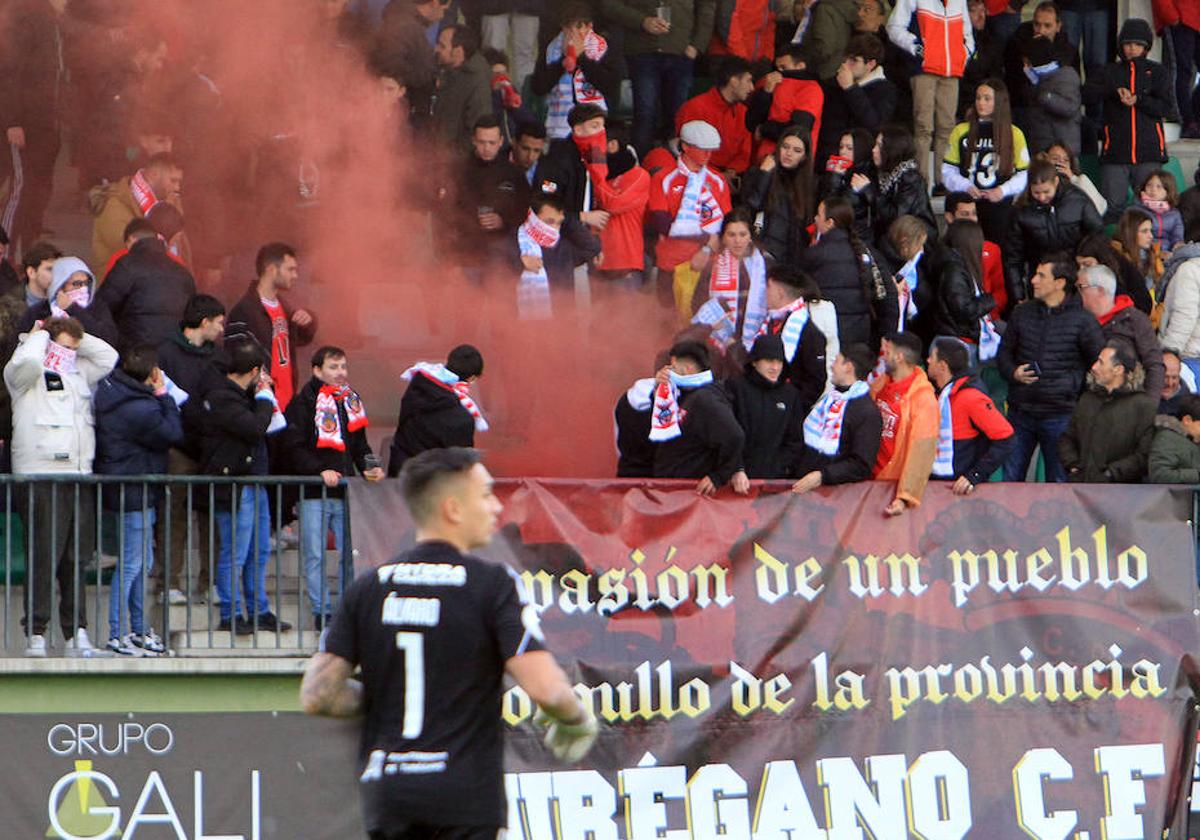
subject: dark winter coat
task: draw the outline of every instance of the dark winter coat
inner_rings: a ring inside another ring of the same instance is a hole
[[[396,431],[390,449],[387,471],[389,477],[398,477],[403,461],[429,449],[455,447],[470,447],[474,445],[475,426],[473,417],[462,405],[455,394],[420,374],[415,373],[402,398]]]
[[[798,411],[802,417],[806,416],[824,391],[827,377],[826,350],[826,336],[811,318],[803,329],[794,357],[790,362],[786,362],[781,379],[792,384],[799,393]],[[766,325],[768,331],[773,334],[781,334],[786,321],[782,320],[767,320]]]
[[[853,483],[870,479],[876,463],[882,432],[882,417],[874,400],[868,395],[847,402],[838,452],[835,456],[827,456],[806,445],[795,468],[796,477],[801,478],[813,471],[820,471],[823,485],[831,485]]]
[[[60,109],[65,103],[66,74],[59,67],[60,43],[65,34],[60,31],[59,18],[46,0],[19,0],[7,10],[11,19],[5,39],[7,46],[0,54],[0,76],[6,80],[0,91],[0,120],[5,127],[50,128],[56,125]]]
[[[1155,419],[1155,430],[1148,458],[1149,470],[1148,481],[1152,483],[1175,484],[1200,484],[1200,446],[1188,436],[1181,421],[1175,417],[1159,414]]]
[[[1019,25],[1013,37],[1004,45],[1000,45],[1003,55],[1003,71],[1013,107],[1024,108],[1034,104],[1038,86],[1032,85],[1024,72],[1024,60],[1035,37],[1032,21],[1025,21]],[[1077,81],[1079,77],[1079,47],[1071,43],[1064,30],[1060,30],[1053,43],[1053,58],[1061,68],[1074,69]],[[979,42],[977,34],[976,44],[978,49]],[[981,77],[976,83],[984,81]],[[972,98],[975,92],[972,86]]]
[[[1162,121],[1173,115],[1171,79],[1163,65],[1142,57],[1131,62],[1123,60],[1092,69],[1084,89],[1085,102],[1103,102],[1104,122],[1100,160],[1102,164],[1131,164],[1167,161],[1167,153]],[[1127,87],[1138,99],[1132,107],[1122,104],[1117,91]]]
[[[534,191],[560,198],[568,216],[577,218],[578,213],[586,209],[598,209],[598,203],[593,192],[592,207],[584,208],[589,176],[578,147],[571,136],[552,141],[538,164],[537,178],[533,185]]]
[[[837,227],[822,235],[816,244],[805,251],[799,266],[818,282],[822,298],[833,303],[837,312],[839,344],[861,343],[877,347],[882,334],[891,330],[898,321],[898,302],[896,289],[887,267],[875,253],[871,255],[878,265],[883,279],[885,298],[881,301],[873,300],[864,287],[864,278],[871,283],[869,267],[861,263],[851,244],[848,232]]]
[[[777,166],[772,171],[765,171],[758,167],[751,168],[743,178],[740,200],[745,206],[762,215],[761,230],[757,237],[758,246],[776,262],[794,264],[801,258],[808,243],[807,220],[799,217],[790,196],[790,188],[779,191],[783,193],[782,198],[772,195],[772,186],[781,168]]]
[[[781,479],[791,477],[791,468],[803,449],[802,424],[805,416],[798,412],[799,392],[782,378],[773,383],[764,378],[752,365],[748,364],[743,375],[726,381],[725,387],[736,418],[745,436],[741,467],[750,479]]]
[[[290,401],[284,414],[288,425],[281,434],[288,465],[295,475],[319,475],[326,470],[333,470],[347,477],[366,471],[365,458],[372,453],[364,427],[350,433],[346,409],[341,401],[336,402],[341,432],[345,447],[344,451],[317,447],[318,435],[315,421],[317,397],[324,382],[314,377]],[[329,497],[340,497],[344,492],[344,488],[339,487],[326,491]]]
[[[964,120],[967,109],[974,106],[976,88],[987,79],[1000,77],[1004,69],[1005,45],[985,30],[973,30],[975,52],[969,57],[959,82],[959,96],[957,106],[957,119]]]
[[[266,431],[271,421],[274,408],[269,400],[256,398],[251,388],[243,389],[226,377],[224,382],[207,393],[202,404],[202,421],[201,470],[203,474],[229,477],[268,474]],[[214,493],[216,500],[228,503],[231,497],[231,486],[218,484]]]
[[[1009,382],[1008,403],[1010,408],[1040,417],[1069,414],[1076,404],[1087,373],[1103,347],[1104,340],[1097,320],[1083,308],[1077,296],[1072,293],[1059,306],[1051,308],[1039,300],[1031,300],[1018,305],[1011,314],[997,354],[997,366],[1002,376]],[[1017,366],[1035,362],[1041,370],[1038,381],[1023,385],[1012,378]]]
[[[611,110],[619,100],[621,77],[618,53],[610,46],[599,60],[593,60],[585,54],[577,55],[577,69],[581,70],[586,81],[603,95]],[[553,62],[548,61],[544,47],[529,81],[530,88],[535,95],[544,97],[552,91],[566,72],[561,58]]]
[[[957,251],[945,248],[941,262],[942,269],[936,293],[935,316],[935,330],[937,335],[957,337],[978,345],[980,339],[980,319],[991,311],[996,304],[992,295],[982,292],[971,276],[963,259]]]
[[[1094,483],[1140,483],[1148,474],[1148,460],[1153,438],[1158,400],[1141,390],[1140,371],[1136,371],[1130,383],[1112,392],[1093,385],[1080,397],[1069,424],[1058,443],[1060,457],[1071,481]]]
[[[188,301],[197,291],[194,279],[188,270],[169,256],[162,241],[152,236],[136,241],[128,253],[115,264],[96,293],[97,300],[106,305],[112,315],[118,334],[117,350],[123,354],[142,344],[158,345],[176,331]]]
[[[872,206],[874,243],[883,248],[887,240],[887,233],[892,223],[902,215],[912,215],[924,223],[930,240],[937,239],[937,227],[929,197],[927,183],[916,168],[903,172],[884,193],[875,182],[867,186],[862,191],[868,202]]]
[[[478,51],[458,67],[444,69],[439,79],[436,99],[433,106],[432,125],[439,141],[448,144],[451,150],[469,151],[474,124],[481,117],[492,114],[491,85],[491,68]]]
[[[115,348],[119,343],[117,329],[107,305],[102,301],[93,299],[88,307],[82,307],[77,304],[72,304],[65,310],[67,315],[79,321],[87,334],[96,336]],[[27,309],[18,324],[18,334],[28,333],[37,321],[45,321],[51,317],[50,302],[43,300]]]
[[[487,259],[500,257],[515,237],[517,228],[525,220],[529,207],[529,186],[520,167],[501,154],[491,161],[484,161],[472,153],[458,165],[458,175],[444,199],[444,213],[435,229],[438,235],[440,250],[463,264],[479,265]],[[502,218],[503,227],[493,231],[483,229],[479,223],[479,209],[486,206]]]
[[[426,27],[408,0],[392,0],[384,10],[382,24],[376,38],[374,54],[387,67],[402,68],[407,89],[406,97],[418,119],[422,123],[428,120],[431,99],[437,75],[437,69],[433,50],[426,36]]]
[[[252,282],[247,292],[228,313],[225,341],[242,336],[251,336],[258,342],[268,357],[272,347],[272,324],[259,295],[256,282]],[[299,388],[297,367],[308,367],[298,358],[297,349],[311,343],[317,330],[318,320],[316,314],[310,313],[312,320],[307,326],[300,326],[294,320],[295,309],[282,294],[277,299],[287,318],[291,358],[293,393]]]
[[[1023,199],[1014,204],[1008,234],[1002,248],[1007,293],[1011,302],[1018,302],[1029,297],[1027,282],[1035,271],[1039,260],[1056,251],[1073,252],[1083,237],[1102,229],[1102,220],[1093,203],[1082,190],[1060,178],[1058,187],[1050,203],[1045,205]]]
[[[681,423],[682,434],[674,439],[656,444],[655,465],[655,477],[697,479],[708,477],[718,489],[726,484],[739,468],[744,444],[744,434],[734,415],[728,398],[720,385],[714,383],[702,387],[682,390],[679,399],[679,407],[685,414]]]
[[[629,402],[628,393],[623,393],[619,399],[614,410],[614,420],[618,453],[617,478],[644,478],[653,477],[656,445],[648,439],[652,423],[652,413],[650,409],[638,410]]]
[[[156,396],[151,387],[135,380],[118,368],[97,385],[94,396],[96,443],[95,473],[103,475],[144,475],[161,474],[167,472],[167,451],[184,440],[180,411],[170,396]],[[146,485],[147,493],[139,482],[121,485],[107,484],[103,490],[103,504],[106,509],[128,512],[141,511],[143,506],[151,508],[163,497],[162,485]]]
[[[1143,368],[1145,380],[1144,387],[1145,392],[1156,396],[1161,394],[1165,379],[1165,368],[1162,357],[1162,351],[1156,332],[1147,315],[1132,306],[1132,302],[1127,299],[1123,301],[1127,306],[1115,313],[1109,321],[1100,326],[1105,342],[1115,338],[1123,339],[1135,350],[1139,361]]]
[[[827,169],[820,174],[817,180],[817,206],[829,197],[838,196],[846,198],[851,204],[854,211],[854,228],[862,242],[874,242],[874,236],[871,215],[872,209],[862,193],[855,192],[850,186],[851,177],[857,173],[873,178],[873,168],[868,160],[866,165],[854,167],[843,173],[832,172]]]
[[[883,125],[890,121],[899,100],[899,90],[893,82],[885,76],[881,75],[862,84],[854,85],[844,90],[837,84],[836,79],[828,79],[821,84],[825,95],[821,118],[821,128],[814,160],[820,168],[829,157],[837,152],[842,135],[854,128],[863,128],[875,135]]]
[[[158,345],[158,360],[160,369],[180,388],[189,394],[189,399],[181,406],[184,434],[184,438],[178,447],[195,461],[200,461],[201,420],[204,397],[211,388],[219,387],[225,380],[225,360],[223,351],[211,342],[199,347],[191,344],[177,327],[173,336]]]

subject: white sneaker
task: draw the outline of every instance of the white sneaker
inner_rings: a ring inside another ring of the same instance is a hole
[[[160,637],[150,628],[144,635],[133,633],[127,637],[130,643],[135,647],[141,650],[143,655],[148,656],[158,656],[164,654],[166,650],[165,645]]]
[[[180,589],[173,588],[168,591],[167,600],[169,605],[186,605],[188,602],[188,598]]]
[[[45,658],[47,655],[47,647],[44,635],[39,634],[35,634],[28,637],[27,647],[24,653],[24,657],[37,658]]]
[[[87,657],[95,653],[96,649],[92,643],[85,628],[79,628],[71,639],[68,639],[64,646],[65,652],[64,656],[73,657]]]
[[[142,650],[131,643],[129,635],[122,637],[118,637],[110,638],[106,646],[107,651],[118,656],[137,657],[141,657],[143,654]]]

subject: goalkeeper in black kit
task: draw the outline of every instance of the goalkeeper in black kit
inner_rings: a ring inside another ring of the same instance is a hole
[[[515,576],[504,566],[483,561],[466,553],[489,543],[502,507],[493,491],[493,480],[474,448],[431,449],[405,462],[401,477],[403,496],[417,527],[417,545],[391,563],[359,577],[347,590],[326,635],[302,678],[301,701],[306,713],[342,717],[365,714],[360,753],[360,789],[365,827],[372,840],[494,840],[505,821],[501,703],[502,676],[507,671],[536,704],[548,725],[546,743],[558,758],[572,763],[584,757],[596,738],[597,724],[589,708],[579,701],[560,666],[544,648],[535,610],[519,601]],[[350,678],[356,666],[361,667],[361,683]]]

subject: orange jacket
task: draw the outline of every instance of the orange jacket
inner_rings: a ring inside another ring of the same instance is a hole
[[[886,25],[887,35],[893,43],[920,61],[920,72],[945,77],[962,77],[968,58],[975,50],[973,29],[969,21],[966,0],[898,0]]]
[[[817,139],[820,134],[822,113],[824,102],[824,92],[819,82],[812,79],[789,78],[785,76],[771,94],[771,104],[767,117],[768,123],[779,124],[786,128],[791,122],[794,111],[801,111],[812,115],[813,123],[808,148],[810,158],[815,152]],[[776,149],[777,141],[765,136],[757,144],[753,158],[755,164],[759,163]],[[783,129],[779,128],[768,133],[775,134]],[[761,79],[757,87],[761,89],[763,85]],[[769,132],[764,128],[763,135]]]
[[[896,498],[904,500],[911,507],[919,506],[936,457],[940,415],[937,399],[932,385],[924,371],[916,367],[914,381],[900,399],[894,449],[891,459],[872,476],[879,480],[897,480]],[[872,382],[871,394],[878,404],[879,392],[893,380],[886,374]]]

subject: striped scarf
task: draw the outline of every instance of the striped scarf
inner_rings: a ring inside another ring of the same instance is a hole
[[[145,177],[143,171],[139,169],[130,179],[130,190],[133,198],[144,218],[158,201],[153,191]]]
[[[938,396],[940,420],[937,443],[936,458],[933,467],[933,475],[942,478],[952,478],[954,474],[954,448],[951,394],[954,389],[954,382],[949,382]]]
[[[750,281],[746,300],[741,341],[748,351],[752,348],[755,338],[762,333],[767,316],[766,299],[766,265],[761,253],[755,248],[743,259],[739,260],[727,249],[723,249],[718,255],[710,276],[709,289],[710,300],[718,301],[723,311],[728,313],[720,328],[714,328],[713,337],[732,338],[732,328],[743,313],[739,312],[741,273],[741,267],[745,268]],[[722,341],[720,346],[723,351],[726,341]]]
[[[768,313],[768,318],[764,320],[758,331],[758,335],[767,334],[768,331],[780,334],[784,346],[785,358],[789,364],[794,360],[804,330],[811,317],[806,303],[801,297],[786,306]]]
[[[327,384],[320,388],[317,395],[314,420],[318,437],[316,445],[318,449],[332,449],[343,453],[346,448],[338,407],[339,402],[343,405],[347,414],[347,433],[353,433],[370,425],[360,396],[348,386],[335,386]]]
[[[607,104],[603,94],[586,79],[582,70],[577,65],[577,59],[573,47],[568,47],[564,54],[564,36],[562,32],[547,46],[546,63],[550,65],[562,60],[565,71],[547,97],[546,131],[551,140],[566,137],[572,132],[567,120],[571,108],[579,104],[595,104],[607,110]],[[600,61],[607,53],[607,43],[603,37],[592,31],[585,36],[584,55],[592,61]]]
[[[677,170],[685,175],[687,182],[679,208],[668,235],[677,238],[690,238],[719,233],[724,215],[707,182],[711,172],[706,165],[695,172],[690,170],[681,157],[677,163]]]
[[[537,271],[522,270],[518,284],[517,291],[518,318],[522,320],[545,320],[553,316],[548,276],[544,266]],[[525,221],[516,232],[521,256],[529,256],[544,259],[544,248],[556,248],[561,232],[540,219],[531,209]]]
[[[899,294],[900,298],[898,331],[904,331],[906,322],[918,316],[918,310],[914,296],[919,281],[918,266],[925,251],[919,251],[902,266],[897,273],[897,277],[904,282],[900,283]]]
[[[698,388],[713,383],[713,376],[711,370],[689,375],[680,375],[671,370],[669,384],[659,384],[655,390],[651,419],[652,425],[648,440],[655,442],[663,442],[679,437],[682,433],[681,424],[686,414],[678,405],[680,391]]]
[[[422,375],[435,384],[455,395],[463,409],[472,416],[476,432],[487,432],[490,427],[478,406],[469,393],[470,385],[442,364],[423,362],[418,362],[403,373],[400,379],[411,382],[415,374]]]
[[[803,425],[804,440],[806,445],[824,455],[832,457],[838,454],[846,409],[850,400],[861,398],[869,393],[869,387],[866,382],[858,380],[845,391],[831,390],[821,397],[809,413]]]

